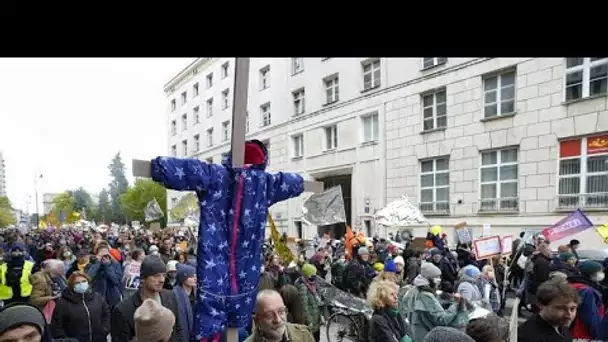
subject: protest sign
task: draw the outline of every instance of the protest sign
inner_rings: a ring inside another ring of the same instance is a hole
[[[389,203],[386,207],[376,212],[373,216],[378,224],[389,227],[403,227],[425,223],[428,221],[421,212],[418,207],[413,204],[405,195],[402,198]]]
[[[303,214],[302,219],[307,225],[316,225],[320,226],[346,222],[345,206],[341,186],[335,186],[321,193],[312,194],[304,203],[302,209]]]
[[[467,244],[471,242],[472,240],[472,235],[468,227],[466,222],[462,222],[455,225],[455,230],[459,243],[463,244]]]
[[[130,276],[127,280],[126,285],[125,287],[131,289],[138,289],[140,284],[141,279],[140,278],[140,272],[141,264],[138,262],[133,262],[129,265],[128,272]]]
[[[481,260],[491,258],[497,255],[501,255],[502,246],[500,236],[492,236],[479,239],[473,241],[475,255],[477,260]]]
[[[482,237],[486,237],[491,236],[491,230],[492,232],[491,225],[489,224],[483,224],[483,226]]]
[[[583,212],[579,208],[565,218],[561,220],[552,226],[543,230],[542,232],[546,239],[552,242],[558,240],[563,239],[570,236],[584,231],[594,226],[592,223]]]
[[[501,254],[503,255],[507,255],[512,253],[512,247],[513,239],[513,235],[508,235],[501,238]]]

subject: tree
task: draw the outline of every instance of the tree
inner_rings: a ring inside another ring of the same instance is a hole
[[[71,192],[74,199],[74,210],[79,213],[82,213],[83,209],[87,219],[88,221],[94,217],[95,208],[91,195],[83,188],[81,187]],[[80,217],[84,219],[86,217]]]
[[[12,206],[8,197],[4,196],[0,198],[0,228],[4,228],[8,226],[16,224],[16,219],[13,213]]]
[[[105,188],[100,191],[99,196],[99,202],[97,207],[97,211],[95,217],[94,216],[95,221],[99,223],[104,222],[104,223],[111,219],[111,208],[109,196],[109,192]]]
[[[75,201],[70,191],[66,191],[61,193],[54,198],[52,202],[52,211],[55,216],[61,220],[67,221],[68,216],[74,212],[75,205]]]
[[[121,204],[124,212],[130,221],[139,221],[143,224],[145,220],[144,210],[149,202],[155,199],[159,204],[165,216],[161,222],[161,226],[165,226],[166,210],[166,188],[150,179],[137,178],[134,186],[129,188],[120,198]]]
[[[109,190],[111,210],[110,219],[116,223],[124,223],[126,220],[120,201],[120,196],[128,190],[129,185],[125,173],[126,168],[124,163],[123,163],[119,152],[118,152],[108,167],[112,180],[109,185]]]

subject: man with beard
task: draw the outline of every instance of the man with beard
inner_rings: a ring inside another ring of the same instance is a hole
[[[568,328],[572,323],[576,316],[578,306],[580,297],[576,290],[570,285],[566,283],[552,281],[548,281],[540,285],[536,292],[536,297],[539,308],[539,312],[520,326],[518,330],[518,342],[569,342],[573,341],[571,334]]]
[[[309,330],[306,326],[287,322],[287,310],[282,298],[278,292],[274,290],[261,290],[256,297],[256,305],[254,317],[255,328],[252,334],[244,342],[282,342],[286,341],[295,342],[314,342],[314,338]]]
[[[0,301],[3,301],[5,305],[18,302],[27,302],[32,292],[32,286],[30,282],[30,277],[35,263],[25,260],[25,255],[26,247],[20,243],[13,243],[9,252],[10,257],[7,262],[0,265]]]

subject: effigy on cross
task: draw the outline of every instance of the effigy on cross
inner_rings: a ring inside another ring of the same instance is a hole
[[[274,174],[265,172],[268,153],[263,143],[257,140],[245,141],[250,58],[236,58],[234,81],[231,152],[221,165],[207,163],[197,159],[158,157],[150,161],[133,159],[133,175],[137,177],[150,177],[170,189],[182,191],[195,191],[199,200],[200,214],[198,237],[197,274],[197,301],[195,313],[194,337],[199,341],[219,341],[221,333],[227,330],[227,341],[238,342],[238,328],[250,325],[260,274],[262,249],[269,207],[278,202],[299,196],[303,192],[323,192],[324,183],[307,181],[297,174],[281,172]]]

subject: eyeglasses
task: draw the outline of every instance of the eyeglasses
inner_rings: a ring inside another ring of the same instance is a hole
[[[273,311],[268,311],[260,312],[259,316],[265,320],[271,320],[277,316],[281,318],[285,317],[285,316],[287,312],[287,308],[286,307],[282,307],[278,309]]]

